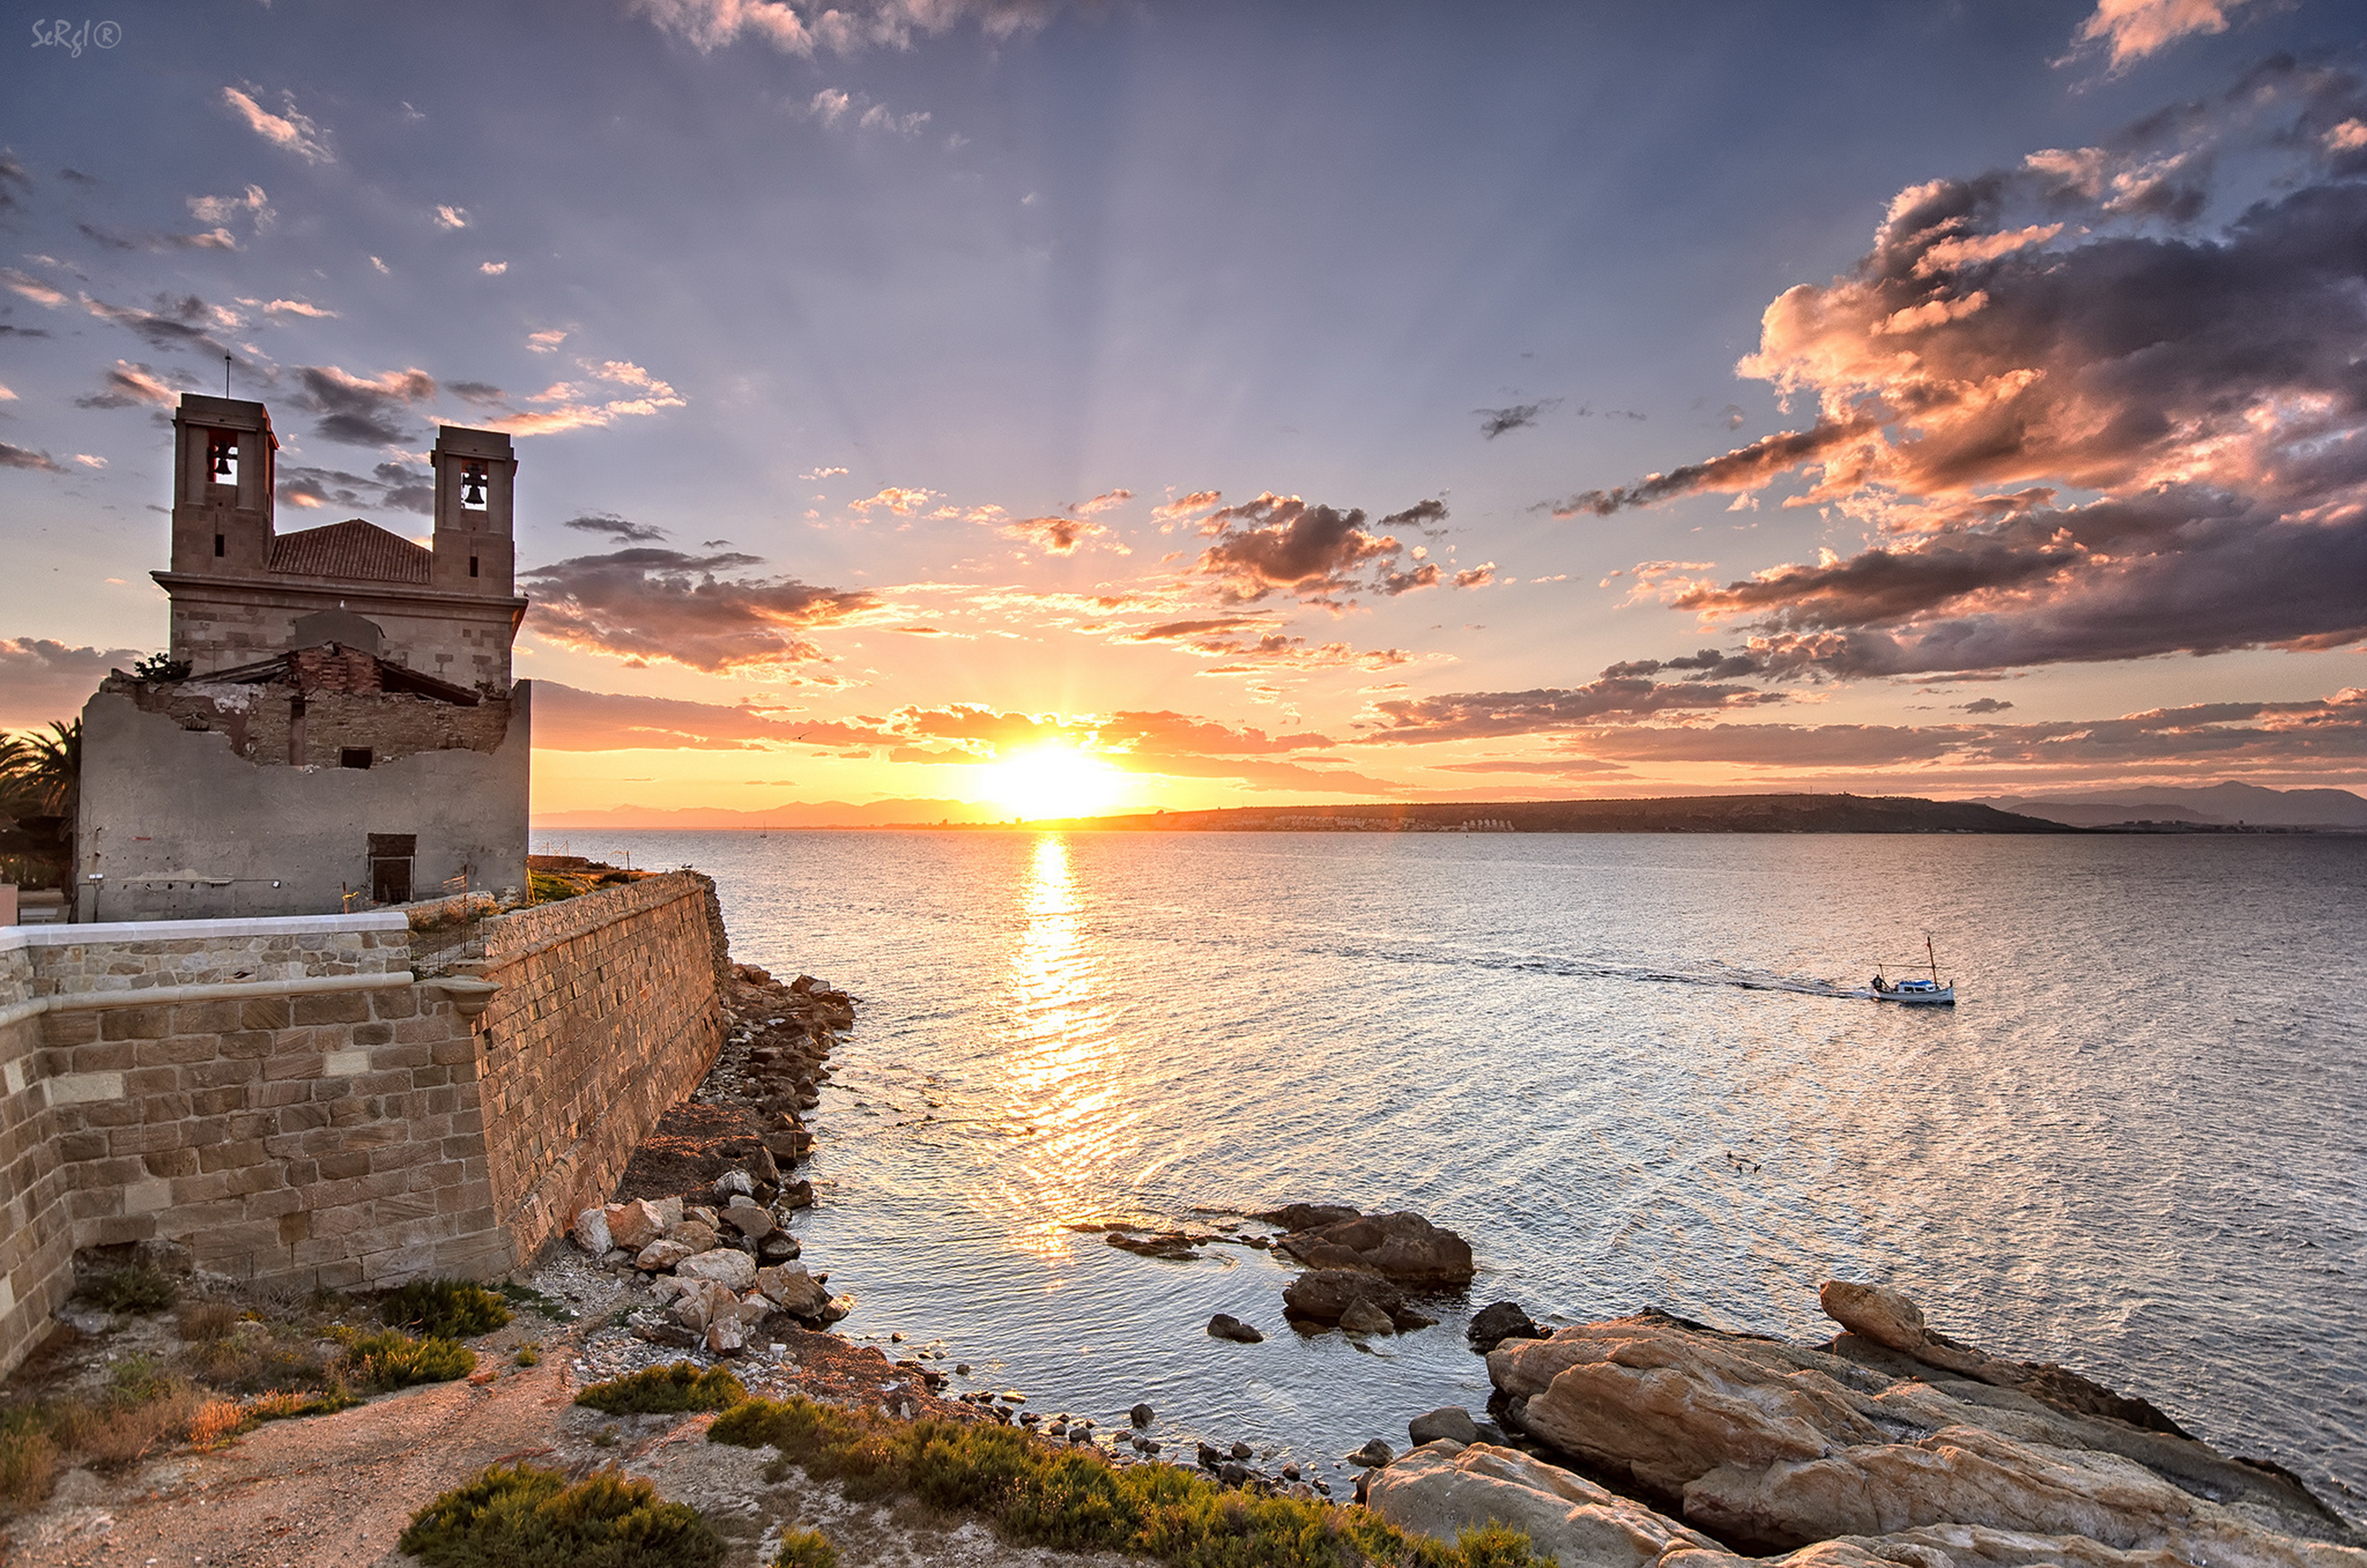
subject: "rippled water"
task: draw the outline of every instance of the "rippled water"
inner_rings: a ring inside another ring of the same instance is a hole
[[[864,1303],[846,1331],[943,1340],[990,1385],[1104,1420],[1149,1398],[1167,1436],[1240,1437],[1308,1459],[1339,1454],[1440,1403],[1483,1404],[1485,1366],[1461,1346],[1461,1317],[1501,1296],[1577,1321],[1656,1305],[1731,1326],[1822,1339],[1815,1288],[1830,1276],[1888,1280],[1916,1296],[1935,1325],[2003,1354],[2055,1359],[2152,1400],[2221,1448],[2283,1462],[2354,1516],[2367,1504],[2367,1086],[2354,998],[2367,991],[2367,839],[847,833],[613,834],[642,864],[692,863],[716,874],[740,957],[844,985],[866,1004],[820,1113],[824,1204],[803,1225],[810,1257]],[[1482,1274],[1442,1326],[1360,1351],[1336,1334],[1302,1339],[1281,1318],[1281,1266],[1240,1247],[1189,1264],[1138,1258],[1065,1226],[1301,1199],[1414,1209],[1473,1239]],[[1918,949],[1929,929],[1963,1000],[1949,1010],[1825,996]],[[1270,1341],[1240,1348],[1204,1336],[1215,1310],[1259,1324]]]

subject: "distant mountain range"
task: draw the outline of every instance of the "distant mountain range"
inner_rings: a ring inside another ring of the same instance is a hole
[[[2109,789],[2069,795],[1989,797],[1977,802],[2001,810],[2084,828],[2111,826],[2137,821],[2167,821],[2205,826],[2246,826],[2367,829],[2367,799],[2350,791],[2331,788],[2279,790],[2236,782],[2203,787],[2150,786],[2128,790]]]

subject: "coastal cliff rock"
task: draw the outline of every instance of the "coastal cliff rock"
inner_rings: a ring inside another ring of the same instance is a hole
[[[1500,1344],[1487,1359],[1507,1413],[1527,1434],[1681,1513],[1686,1524],[1748,1551],[1785,1551],[1943,1527],[2000,1533],[1975,1554],[2019,1551],[2003,1536],[2077,1540],[2078,1547],[2040,1546],[2018,1562],[2110,1561],[2093,1552],[2159,1554],[2214,1568],[2367,1568],[2358,1536],[2288,1476],[2221,1455],[2191,1438],[2053,1402],[2031,1389],[1989,1383],[1851,1334],[1869,1356],[1899,1358],[1905,1371],[1879,1368],[1862,1357],[1719,1331],[1654,1311]],[[1834,1303],[1868,1329],[1906,1343],[1934,1345],[1910,1302],[1842,1292]]]
[[[1319,1217],[1338,1213],[1336,1206],[1297,1205],[1270,1213],[1286,1225],[1296,1217],[1316,1221],[1306,1228],[1294,1229],[1275,1243],[1278,1248],[1312,1269],[1363,1269],[1400,1283],[1427,1287],[1458,1287],[1468,1283],[1475,1272],[1471,1248],[1462,1237],[1409,1212],[1366,1216],[1346,1210],[1344,1217],[1327,1219]]]
[[[1434,1441],[1404,1455],[1373,1476],[1366,1490],[1366,1505],[1401,1529],[1451,1541],[1467,1527],[1494,1519],[1528,1533],[1534,1551],[1584,1568],[1648,1568],[1678,1549],[1727,1556],[1716,1541],[1645,1506],[1516,1450],[1489,1444]]]

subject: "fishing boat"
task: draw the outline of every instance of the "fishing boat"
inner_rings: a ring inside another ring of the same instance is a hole
[[[1953,981],[1942,983],[1937,966],[1935,950],[1931,938],[1927,933],[1927,962],[1931,972],[1929,977],[1909,977],[1893,981],[1886,978],[1879,964],[1866,994],[1874,999],[1910,1004],[1933,1005],[1954,1005],[1955,1000]]]

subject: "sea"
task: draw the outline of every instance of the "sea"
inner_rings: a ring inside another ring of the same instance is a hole
[[[566,833],[572,852],[714,875],[737,958],[850,990],[860,1010],[816,1112],[818,1205],[798,1224],[807,1259],[860,1303],[841,1332],[969,1372],[952,1386],[1025,1393],[1028,1409],[1119,1424],[1143,1401],[1168,1451],[1237,1441],[1325,1477],[1371,1437],[1403,1448],[1410,1416],[1451,1404],[1484,1416],[1489,1380],[1461,1331],[1478,1306],[1510,1299],[1549,1325],[1656,1308],[1808,1343],[1832,1335],[1816,1299],[1827,1279],[1881,1280],[1912,1295],[1935,1328],[2003,1357],[2054,1361],[2153,1402],[2223,1451],[2276,1461],[2356,1519],[2367,1498],[2367,837],[2258,835],[2063,837],[1040,832],[1017,829]],[[1271,1232],[1242,1215],[1299,1200],[1416,1212],[1469,1239],[1480,1269],[1468,1291],[1428,1303],[1439,1326],[1370,1342],[1293,1330],[1281,1312],[1288,1265],[1264,1250],[1220,1243],[1184,1261],[1136,1257],[1076,1226],[1120,1222],[1245,1236]],[[1958,1005],[1907,1008],[1852,994],[1925,964],[1928,940]],[[1218,1311],[1263,1329],[1255,1346],[1208,1337]]]

